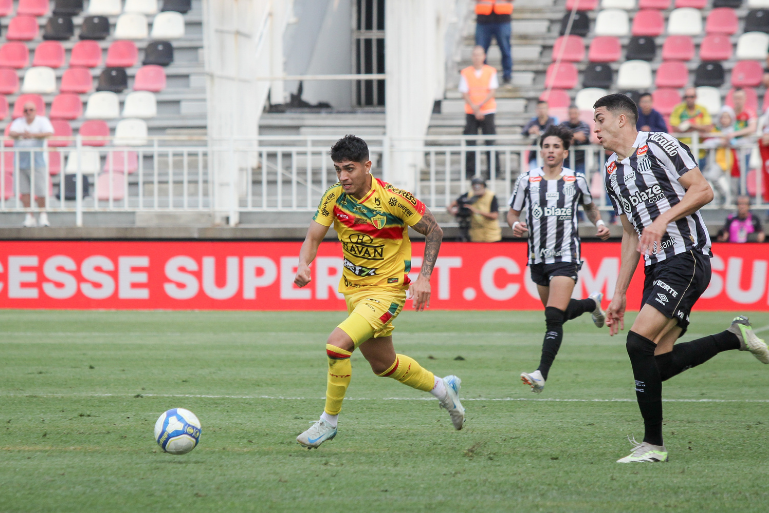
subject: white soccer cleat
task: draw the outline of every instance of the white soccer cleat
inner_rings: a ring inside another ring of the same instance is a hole
[[[594,323],[598,328],[603,328],[605,321],[605,313],[601,307],[601,303],[604,295],[600,292],[594,292],[588,296],[589,298],[594,300],[596,304],[596,308],[592,313],[592,319]]]
[[[747,317],[743,316],[738,316],[733,320],[729,330],[737,336],[740,342],[740,351],[749,351],[761,362],[765,364],[769,364],[769,349],[766,343],[756,335],[752,328]]]
[[[324,420],[321,419],[313,423],[313,424],[309,429],[302,433],[296,438],[297,442],[308,449],[317,448],[325,441],[333,439],[337,433],[337,429]]]
[[[532,392],[536,393],[540,393],[543,391],[545,384],[545,380],[542,376],[540,371],[537,370],[531,373],[525,373],[525,372],[521,374],[521,381],[526,385],[530,386]]]
[[[645,442],[638,443],[633,439],[629,441],[635,446],[631,454],[616,461],[619,463],[650,462],[668,462],[668,454],[666,448],[662,446],[653,445]]]
[[[32,214],[28,213],[25,218],[23,225],[25,227],[35,227],[37,226],[37,222],[35,218]]]
[[[447,392],[446,398],[439,401],[440,406],[448,411],[455,429],[461,430],[465,421],[465,409],[462,405],[459,398],[459,393],[461,386],[461,379],[454,375],[450,375],[442,378]]]

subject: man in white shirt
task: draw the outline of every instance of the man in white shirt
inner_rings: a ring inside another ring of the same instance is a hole
[[[31,205],[30,196],[34,174],[34,193],[37,205],[42,209],[46,209],[46,190],[48,185],[47,172],[43,151],[17,152],[15,165],[18,170],[19,190],[23,206],[28,209]],[[44,148],[44,140],[54,134],[53,126],[47,117],[37,115],[35,102],[27,102],[24,106],[24,116],[13,121],[8,135],[15,140],[14,147],[19,148]],[[38,224],[32,213],[28,211],[24,223],[24,227],[34,227]],[[45,210],[40,213],[39,226],[50,226]]]

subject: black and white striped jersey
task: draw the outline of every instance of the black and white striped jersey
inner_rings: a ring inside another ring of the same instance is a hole
[[[634,144],[635,154],[619,162],[615,152],[606,162],[604,173],[604,182],[617,214],[625,214],[632,223],[640,238],[644,228],[652,224],[658,216],[680,202],[686,191],[679,181],[680,177],[697,166],[696,160],[687,146],[665,132],[639,132]],[[711,240],[701,215],[698,211],[668,225],[666,233],[662,239],[661,246],[655,253],[645,256],[645,264],[650,265],[687,251],[692,250],[710,255]]]
[[[558,180],[545,180],[542,168],[536,167],[520,175],[516,183],[510,202],[511,209],[523,212],[525,207],[525,221],[529,229],[528,242],[529,264],[548,264],[560,262],[580,262],[580,241],[578,233],[577,208],[581,204],[591,204],[592,200],[587,182],[584,176],[564,167]]]

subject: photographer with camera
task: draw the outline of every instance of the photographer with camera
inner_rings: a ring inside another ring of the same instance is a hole
[[[460,196],[447,207],[447,211],[458,218],[460,233],[460,241],[483,242],[495,242],[501,240],[501,228],[498,221],[499,215],[498,201],[494,193],[486,189],[486,181],[478,176],[471,180],[472,190]]]

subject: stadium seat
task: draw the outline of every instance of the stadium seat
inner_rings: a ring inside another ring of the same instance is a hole
[[[767,56],[767,51],[769,48],[769,34],[761,32],[748,32],[739,36],[736,52],[736,58],[740,60],[765,60]]]
[[[146,16],[139,14],[131,13],[121,14],[117,21],[114,36],[117,39],[141,40],[148,38],[148,26]]]
[[[656,55],[656,46],[654,38],[643,36],[632,36],[627,46],[626,60],[640,60],[651,61],[655,59]]]
[[[544,92],[539,96],[538,100],[548,102],[550,108],[568,108],[571,102],[570,96],[567,91],[560,89],[551,89],[548,94],[548,90]],[[126,115],[124,111],[124,117]]]
[[[115,171],[110,172],[104,171],[96,178],[96,197],[98,201],[108,201],[111,199],[115,201],[123,200],[125,196],[125,177],[124,173]]]
[[[578,91],[575,100],[575,104],[581,111],[588,110],[592,111],[594,103],[599,99],[609,93],[606,90],[601,88],[585,88]]]
[[[629,23],[627,11],[614,9],[606,9],[598,12],[596,19],[595,32],[595,36],[615,36],[620,37],[629,35]]]
[[[93,80],[90,71],[86,68],[68,68],[63,74],[61,82],[60,92],[65,93],[87,94],[93,89]]]
[[[684,8],[686,7],[699,9],[703,9],[706,7],[708,0],[675,0],[675,8]]]
[[[80,67],[93,68],[99,66],[102,60],[102,51],[100,45],[94,41],[87,40],[85,41],[80,41],[73,46],[71,53],[69,67]]]
[[[638,9],[650,9],[665,10],[670,7],[671,0],[639,0]]]
[[[721,108],[721,95],[719,90],[713,87],[703,86],[703,87],[696,87],[697,95],[696,103],[701,105],[707,109],[712,116],[717,115]]]
[[[713,7],[716,8],[721,7],[738,8],[742,6],[742,0],[713,0]]]
[[[560,54],[561,56],[561,60],[567,62],[579,62],[583,60],[585,56],[585,51],[584,40],[582,37],[570,35],[571,36],[559,36],[555,42],[552,54],[552,61],[555,62]]]
[[[613,9],[636,10],[636,0],[601,0],[601,9]]]
[[[546,88],[570,89],[576,86],[577,82],[578,72],[573,63],[565,62],[561,62],[557,69],[555,63],[550,64],[546,72],[545,85]]]
[[[657,69],[655,81],[655,87],[660,88],[683,88],[688,84],[689,72],[685,63],[678,61],[670,61],[661,63]]]
[[[0,17],[8,16],[12,13],[13,7],[13,0],[0,0]]]
[[[125,68],[105,68],[99,75],[96,91],[110,91],[118,93],[123,91],[127,88],[128,84],[127,74]]]
[[[83,112],[82,102],[77,94],[68,93],[64,93],[55,97],[51,105],[50,118],[53,119],[73,120],[82,116]]]
[[[745,23],[744,32],[762,32],[769,33],[769,10],[760,9],[758,10],[753,10],[749,12],[745,19]]]
[[[24,41],[31,41],[38,37],[39,33],[39,28],[37,18],[30,16],[16,16],[10,20],[6,37],[7,40]]]
[[[132,118],[149,119],[157,116],[157,104],[155,96],[152,92],[144,91],[136,91],[128,94],[125,98],[122,115],[125,118]]]
[[[617,85],[617,89],[638,90],[649,89],[653,83],[652,78],[651,67],[648,62],[637,60],[629,60],[621,64],[618,74]]]
[[[613,62],[618,61],[621,57],[621,45],[619,39],[613,36],[597,36],[592,39],[589,50],[588,59],[591,62]]]
[[[611,68],[608,64],[598,63],[590,63],[585,69],[583,76],[583,87],[590,88],[598,88],[607,89],[611,87],[613,82],[613,73]]]
[[[625,95],[629,97],[634,103],[638,104],[640,100],[640,91],[633,89],[629,89],[621,91],[619,91],[620,93]]]
[[[8,123],[5,128],[4,131],[4,139],[5,137],[3,144],[4,147],[13,147],[14,141],[9,138],[9,134],[11,125],[11,123]],[[12,116],[12,119],[14,119],[18,116]]]
[[[4,189],[3,199],[7,200],[13,197],[15,193],[13,175],[13,152],[7,152],[3,154],[2,164],[4,167],[3,171]]]
[[[23,81],[21,91],[25,93],[50,94],[56,92],[56,76],[54,70],[48,67],[39,66],[37,67],[32,67],[26,70]]]
[[[48,151],[48,167],[49,175],[53,176],[61,174],[62,165],[61,167],[62,155],[62,151]],[[51,147],[50,141],[48,146]]]
[[[695,50],[694,44],[692,38],[689,36],[668,36],[663,43],[662,54],[663,61],[677,60],[682,61],[688,61],[694,58]]]
[[[44,28],[43,39],[46,40],[56,40],[61,41],[71,39],[74,35],[74,24],[72,18],[68,16],[62,16],[56,15],[50,18],[49,18]]]
[[[79,151],[82,158],[80,168],[80,172],[83,174],[98,174],[101,168],[100,163],[100,156],[98,150],[88,149],[80,149]],[[68,151],[65,174],[76,174],[78,171],[78,150],[73,150]]]
[[[146,65],[138,70],[134,79],[133,89],[136,91],[144,91],[159,92],[165,89],[166,85],[166,77],[164,69],[162,67],[154,65]]]
[[[107,145],[110,134],[110,130],[106,122],[101,120],[86,120],[81,126],[79,132],[83,145],[86,146],[101,147]]]
[[[182,38],[185,34],[185,25],[183,15],[177,12],[163,12],[155,16],[152,26],[151,38],[155,40],[170,40]]]
[[[659,111],[663,116],[671,114],[676,105],[680,104],[682,100],[680,95],[677,89],[663,88],[658,88],[652,92],[653,104],[655,109]]]
[[[683,35],[696,36],[702,34],[702,18],[700,10],[692,8],[679,8],[671,11],[668,21],[668,35]]]
[[[55,6],[53,12],[54,15],[72,16],[78,16],[82,12],[83,8],[83,0],[55,0]]]
[[[60,138],[67,138],[72,137],[73,131],[71,126],[68,121],[59,119],[52,119],[51,123],[54,129],[54,136],[48,140],[48,147],[64,147],[69,146],[73,143],[71,140],[57,139]]]
[[[20,84],[16,70],[10,69],[0,68],[0,94],[5,95],[11,95],[16,93],[19,89]]]
[[[711,34],[704,37],[700,46],[700,59],[704,61],[711,61],[730,60],[732,56],[733,48],[729,35],[715,34]]]
[[[705,29],[706,34],[724,34],[731,35],[736,33],[738,29],[738,20],[737,15],[734,9],[726,8],[717,8],[711,10],[707,17]],[[746,26],[745,31],[749,31]]]
[[[101,16],[88,16],[84,18],[81,28],[80,37],[81,40],[103,40],[110,36],[110,24],[108,18]]]
[[[699,64],[695,73],[695,86],[705,86],[720,87],[725,82],[725,75],[723,67],[719,62],[703,62]]]
[[[65,57],[65,50],[62,44],[58,41],[43,41],[42,43],[38,44],[35,50],[32,66],[45,66],[51,68],[58,68],[64,65]]]
[[[5,96],[0,96],[0,120],[3,120],[8,115],[9,105],[7,100]]]
[[[756,61],[747,61],[738,61],[732,70],[731,77],[731,85],[734,87],[756,87],[760,85],[762,80],[763,69],[760,63]]]
[[[769,0],[748,0],[747,5],[747,7],[752,9],[755,8],[769,8]]]
[[[88,98],[85,115],[85,119],[115,119],[120,117],[119,101],[116,93],[109,91],[102,91],[91,94]]]
[[[88,15],[116,16],[122,13],[121,0],[89,0]]]
[[[637,36],[645,36],[656,37],[662,34],[664,30],[664,19],[660,11],[656,10],[642,10],[637,12],[636,16],[634,17],[631,32],[632,35]]]
[[[37,115],[46,116],[46,105],[42,97],[37,94],[23,94],[18,96],[15,102],[12,117],[14,119],[23,116],[24,104],[31,101],[35,103],[37,110]]]
[[[129,13],[137,13],[147,15],[153,15],[159,12],[157,0],[126,0],[124,8],[124,12]]]
[[[117,125],[115,133],[114,146],[142,146],[147,144],[147,135],[148,131],[146,122],[140,119],[122,119]]]
[[[26,45],[20,42],[9,42],[4,44],[0,48],[0,61],[4,68],[10,68],[19,69],[26,68],[29,64],[29,51]]]
[[[758,99],[756,91],[752,88],[747,87],[743,89],[746,95],[745,108],[754,112],[758,112]],[[733,95],[736,88],[732,88],[728,93],[725,99],[725,104],[733,108],[734,107],[733,100]]]
[[[50,7],[49,0],[19,0],[17,12],[17,15],[32,16],[45,16],[49,11]]]
[[[112,43],[109,48],[105,65],[108,67],[121,67],[125,68],[132,67],[138,62],[138,50],[134,41],[120,40]]]
[[[566,5],[566,10],[570,11],[576,7],[577,11],[591,11],[595,10],[598,6],[600,0],[567,0]]]
[[[148,44],[145,50],[145,56],[143,62],[146,65],[152,65],[167,66],[173,63],[174,59],[173,47],[171,43],[166,41],[155,41]]]
[[[191,0],[164,0],[163,5],[162,11],[173,11],[178,12],[183,14],[188,12],[192,9]]]
[[[132,174],[138,170],[138,152],[134,151],[110,151],[107,156],[103,170],[103,172],[108,172],[111,166],[112,172],[118,172],[128,174]]]
[[[570,34],[582,37],[587,36],[590,30],[590,19],[587,13],[583,11],[576,11],[573,21]],[[561,21],[559,35],[565,35],[571,13],[566,11]]]

